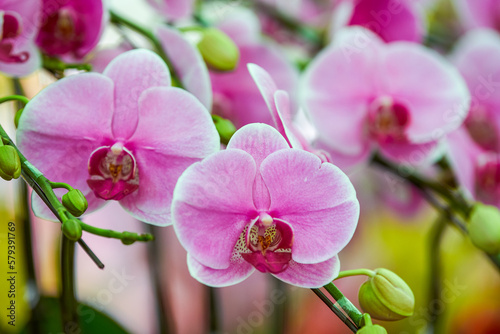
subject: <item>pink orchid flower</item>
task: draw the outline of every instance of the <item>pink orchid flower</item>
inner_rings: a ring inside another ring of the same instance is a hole
[[[279,49],[272,44],[264,42],[260,37],[260,26],[257,18],[250,12],[236,12],[232,15],[228,16],[218,23],[218,27],[232,38],[240,50],[240,60],[236,69],[230,73],[210,72],[214,99],[213,113],[231,120],[237,128],[247,124],[257,122],[271,124],[273,122],[259,91],[252,79],[245,64],[254,63],[262,67],[271,74],[280,89],[294,93],[298,78],[297,72],[290,63],[286,61],[286,55]]]
[[[40,55],[34,44],[34,40],[40,24],[41,0],[12,1],[0,0],[0,71],[12,76],[25,76],[33,72],[40,67]]]
[[[285,139],[273,128],[265,124],[250,124],[237,131],[228,144],[227,149],[214,154],[188,168],[180,178],[175,190],[172,208],[174,227],[181,243],[188,252],[188,266],[193,277],[210,286],[225,286],[235,284],[243,280],[255,271],[267,272],[288,283],[305,287],[319,287],[331,281],[338,274],[339,268],[338,252],[343,249],[352,237],[359,217],[359,207],[354,188],[345,174],[333,164],[324,163],[312,153],[291,148]]]
[[[333,44],[319,54],[311,63],[303,76],[301,92],[303,105],[310,116],[319,133],[318,148],[326,149],[332,156],[332,161],[345,167],[367,160],[374,149],[378,150],[385,156],[398,162],[414,165],[421,165],[435,158],[439,141],[444,135],[459,127],[468,112],[470,97],[466,84],[456,69],[436,53],[420,45],[406,42],[397,42],[386,44],[370,31],[360,27],[352,27],[341,31]]]
[[[29,160],[54,182],[65,182],[82,191],[89,203],[88,213],[104,205],[106,200],[117,200],[131,214],[138,219],[155,225],[166,225],[170,223],[170,206],[174,187],[178,177],[191,164],[218,150],[220,145],[218,135],[207,110],[194,96],[178,88],[170,87],[170,73],[162,59],[148,50],[132,50],[117,57],[107,67],[103,74],[89,73],[70,76],[51,85],[36,96],[28,103],[21,117],[17,134],[18,146]],[[46,216],[39,198],[35,196],[32,204],[37,214]]]
[[[80,60],[95,48],[104,29],[105,24],[105,13],[102,0],[71,0],[63,1],[43,0],[43,13],[42,24],[36,40],[37,44],[42,51],[50,56],[55,56],[60,57],[68,61],[76,61]]]
[[[469,114],[462,127],[448,136],[449,155],[458,179],[469,195],[478,200],[500,207],[500,81],[500,65],[498,61],[500,54],[500,36],[497,32],[487,29],[471,30],[460,40],[451,56],[452,61],[457,67],[465,79],[472,96],[472,101]]]
[[[331,29],[333,37],[341,27],[349,25],[358,25],[371,30],[380,36],[384,41],[389,42],[401,40],[416,42],[421,42],[426,31],[426,27],[422,0],[403,0],[399,1],[389,0],[338,0],[334,12]]]
[[[456,0],[452,1],[461,20],[466,29],[471,29],[484,27],[485,28],[490,28],[500,30],[500,2],[496,0]]]
[[[157,10],[170,21],[173,21],[189,17],[192,13],[194,9],[195,0],[147,0],[148,3]]]

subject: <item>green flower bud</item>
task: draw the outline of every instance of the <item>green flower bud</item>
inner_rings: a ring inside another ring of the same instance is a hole
[[[62,199],[62,203],[67,210],[73,215],[78,217],[82,215],[88,207],[88,203],[86,199],[81,191],[77,189],[73,189],[63,195]]]
[[[125,245],[130,245],[136,242],[135,237],[134,239],[135,234],[130,232],[123,232],[123,237],[121,238],[121,242]]]
[[[232,122],[217,115],[212,115],[212,118],[215,126],[220,136],[221,140],[221,142],[227,145],[232,136],[236,131],[236,127],[234,126]]]
[[[82,228],[79,222],[76,218],[72,218],[65,221],[62,225],[62,231],[65,236],[69,239],[73,241],[77,241],[81,238],[82,234]]]
[[[239,60],[239,50],[235,43],[223,32],[215,28],[208,28],[204,30],[201,39],[197,46],[203,58],[209,67],[219,71],[230,71],[236,68]]]
[[[368,313],[374,318],[388,321],[399,320],[412,315],[414,311],[415,303],[415,299],[412,291],[405,281],[391,271],[381,268],[375,270],[376,275],[361,285],[358,296],[361,308]]]
[[[387,332],[385,328],[379,325],[366,325],[357,331],[358,334],[387,334]]]
[[[3,145],[5,146],[0,146],[0,177],[8,181],[12,179],[17,179],[21,174],[21,164],[19,156],[17,152],[14,147],[7,145]]]
[[[470,239],[475,246],[489,254],[494,255],[500,253],[500,212],[496,207],[480,203],[476,203],[473,208],[470,216],[468,228]]]

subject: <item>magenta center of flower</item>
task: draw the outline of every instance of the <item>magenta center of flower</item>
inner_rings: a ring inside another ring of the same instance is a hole
[[[498,157],[494,156],[488,156],[485,160],[481,161],[476,168],[476,180],[475,189],[477,197],[479,200],[487,204],[497,205],[500,199],[500,161]]]
[[[499,141],[498,132],[494,123],[483,108],[476,108],[470,112],[464,123],[467,130],[472,139],[481,147],[486,150],[498,152],[499,148]]]
[[[111,147],[107,146],[101,147],[92,152],[88,164],[89,178],[87,182],[89,186],[94,192],[97,197],[107,200],[120,200],[138,189],[139,183],[138,171],[135,158],[131,152],[124,147],[120,142]]]
[[[22,23],[17,13],[1,12],[0,13],[3,17],[3,21],[1,33],[0,38],[0,62],[9,63],[21,63],[26,62],[29,58],[28,52],[14,53],[13,40],[17,37],[22,33]]]
[[[394,101],[389,97],[382,97],[373,101],[369,107],[368,118],[368,132],[371,137],[381,143],[406,141],[406,136],[405,131],[410,119],[410,115],[407,108],[404,105]]]
[[[242,258],[250,263],[258,270],[263,273],[268,272],[275,274],[281,273],[288,268],[291,257],[291,249],[293,242],[293,232],[290,226],[286,223],[278,219],[274,219],[266,213],[260,215],[259,219],[248,227],[245,232],[246,247],[246,251],[241,253]]]
[[[0,40],[8,39],[10,38],[14,38],[20,35],[22,31],[22,27],[21,23],[16,16],[6,13],[3,16],[2,35],[0,36]]]
[[[56,54],[62,54],[76,50],[83,42],[85,38],[85,33],[82,18],[72,7],[67,6],[58,9],[58,10],[48,14],[38,37],[38,44],[43,46],[43,48],[49,55]]]

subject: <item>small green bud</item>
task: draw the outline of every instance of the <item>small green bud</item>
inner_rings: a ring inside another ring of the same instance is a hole
[[[8,181],[12,179],[17,179],[21,174],[21,164],[19,156],[17,152],[14,147],[7,145],[3,145],[5,146],[0,146],[0,177]]]
[[[123,232],[123,237],[121,238],[121,242],[125,245],[130,245],[134,243],[135,243],[135,234],[131,232]]]
[[[77,189],[73,189],[63,195],[62,199],[62,203],[67,210],[73,215],[78,217],[82,215],[88,207],[88,203],[86,199],[81,191]]]
[[[374,318],[388,321],[399,320],[412,315],[414,311],[415,303],[415,299],[412,291],[405,281],[391,271],[381,268],[375,270],[376,275],[372,277],[367,281],[361,285],[358,296],[361,308],[368,313]]]
[[[223,32],[216,28],[208,28],[204,30],[201,39],[197,46],[203,58],[209,67],[215,70],[222,71],[230,71],[236,68],[239,60],[239,50],[235,43]]]
[[[212,117],[214,124],[221,139],[221,142],[227,145],[227,144],[233,135],[236,131],[236,127],[234,126],[232,122],[217,115],[212,115]]]
[[[500,253],[500,212],[496,207],[480,203],[476,203],[473,208],[470,216],[468,228],[470,239],[475,246],[489,254],[494,255]]]
[[[366,325],[357,331],[358,334],[387,334],[387,332],[385,328],[379,325]]]
[[[81,238],[82,234],[82,228],[79,222],[76,218],[72,218],[65,221],[62,225],[62,231],[65,236],[69,239],[73,241],[77,241]]]

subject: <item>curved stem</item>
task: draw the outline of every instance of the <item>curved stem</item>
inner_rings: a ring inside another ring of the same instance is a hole
[[[83,231],[97,235],[102,237],[111,238],[123,240],[138,241],[143,241],[145,242],[154,240],[153,235],[148,233],[144,234],[141,234],[129,232],[120,232],[112,230],[99,228],[80,222]]]
[[[332,311],[354,334],[358,331],[358,326],[355,325],[342,311],[338,309],[332,301],[322,293],[320,289],[311,289]]]
[[[49,182],[50,185],[52,189],[62,188],[67,190],[69,191],[74,189],[69,185],[65,183],[59,182]]]
[[[356,270],[341,271],[335,280],[347,277],[364,275],[370,277],[371,277],[375,276],[375,272],[373,270],[365,269],[354,269]]]
[[[342,293],[333,283],[326,284],[324,287],[327,291],[337,302],[340,306],[347,314],[357,327],[361,327],[361,322],[363,315]]]
[[[63,330],[67,333],[75,333],[79,331],[79,318],[77,312],[77,303],[75,293],[74,270],[74,259],[75,243],[62,235],[61,260],[61,282],[62,286],[60,298]]]
[[[11,95],[6,97],[0,98],[0,104],[5,102],[12,101],[16,101],[24,103],[26,105],[29,101],[29,99],[24,96],[20,95]]]
[[[62,61],[59,59],[46,56],[43,56],[43,67],[49,71],[54,72],[62,72],[67,69],[74,69],[81,70],[89,72],[92,70],[92,65],[87,63],[66,63]]]

